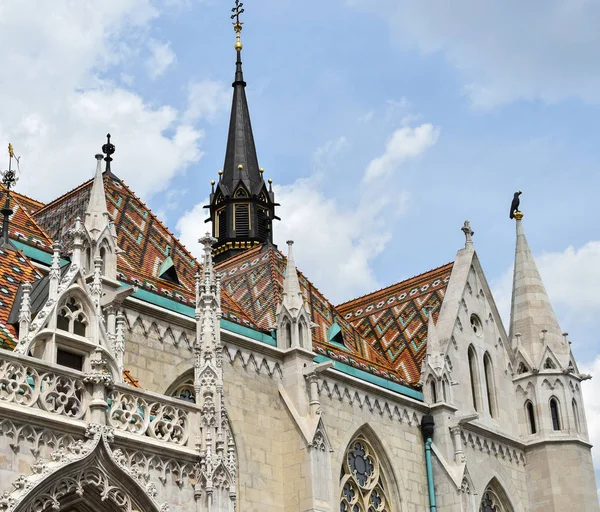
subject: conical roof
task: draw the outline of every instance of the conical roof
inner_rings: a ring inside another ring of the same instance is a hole
[[[510,332],[509,336],[512,341],[519,334],[521,345],[531,358],[534,364],[539,364],[546,344],[563,365],[567,366],[570,350],[568,344],[564,338],[554,311],[525,235],[522,222],[522,215],[516,215],[516,243],[511,310]]]

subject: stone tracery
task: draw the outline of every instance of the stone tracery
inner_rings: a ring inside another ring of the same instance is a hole
[[[390,499],[387,485],[381,464],[372,446],[363,435],[359,435],[350,443],[344,456],[340,479],[340,512],[391,512],[392,503]]]

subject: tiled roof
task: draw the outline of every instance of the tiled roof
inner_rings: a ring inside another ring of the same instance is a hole
[[[272,246],[263,245],[242,253],[217,265],[217,269],[224,287],[260,328],[267,329],[275,325],[276,309],[281,297],[286,265],[286,258]],[[317,326],[313,331],[313,347],[316,352],[386,379],[401,383],[410,383],[403,375],[394,371],[387,363],[386,358],[375,350],[366,340],[362,339],[358,332],[301,272],[297,272],[305,301],[308,305],[312,320]],[[343,335],[345,348],[329,341],[328,330],[334,323],[339,326]]]
[[[6,248],[0,250],[0,348],[13,349],[17,340],[15,329],[8,322],[14,299],[21,283],[28,282],[33,283],[42,277],[37,269],[30,264],[28,259],[19,251]]]
[[[105,173],[104,178],[107,205],[111,219],[115,226],[118,238],[117,243],[122,252],[118,258],[118,279],[172,300],[191,306],[195,305],[195,275],[200,267],[197,261],[181,243],[131,190],[125,183],[112,174]],[[90,180],[40,209],[36,214],[36,218],[52,238],[63,239],[78,216],[84,219],[85,210],[90,197],[92,180]],[[256,327],[247,315],[225,292],[222,296],[222,305],[224,318],[249,327]],[[161,265],[168,256],[172,258],[180,284],[158,278],[158,272]]]
[[[13,191],[11,193],[11,207],[14,213],[11,217],[9,227],[9,233],[11,238],[40,249],[51,252],[51,247],[52,241],[35,220],[32,213],[43,204]],[[0,186],[2,201],[4,205],[4,188]]]
[[[443,266],[380,290],[337,306],[338,311],[343,315],[345,320],[351,323],[365,340],[380,354],[384,356],[390,368],[410,382],[415,383],[419,381],[422,362],[426,353],[428,314],[430,307],[436,321],[449,281],[453,263],[449,263]]]

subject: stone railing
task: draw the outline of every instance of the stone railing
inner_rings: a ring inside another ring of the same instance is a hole
[[[66,368],[64,373],[58,373],[54,367],[34,360],[30,358],[20,357],[3,351],[0,357],[0,401],[6,402],[28,407],[38,408],[45,411],[75,419],[80,419],[86,414],[86,390],[81,375]]]
[[[136,390],[128,386],[118,385],[108,394],[107,400],[109,407],[107,411],[107,423],[115,429],[156,439],[163,442],[186,446],[189,440],[194,441],[193,436],[190,436],[193,415],[198,412],[197,406],[178,400],[151,393]]]

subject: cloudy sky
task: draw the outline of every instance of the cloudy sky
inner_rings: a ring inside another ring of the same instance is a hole
[[[507,213],[513,192],[521,188],[527,234],[564,330],[569,332],[580,367],[599,376],[586,384],[588,417],[594,443],[600,444],[600,262],[598,145],[600,106],[600,4],[592,0],[475,1],[469,0],[414,2],[407,0],[246,0],[244,70],[260,164],[274,180],[283,221],[274,228],[278,244],[294,238],[298,264],[326,295],[337,303],[449,262],[463,243],[462,222],[469,219],[475,232],[475,244],[502,311],[508,310],[515,227]],[[20,0],[1,0],[0,5],[0,60],[3,64],[0,100],[0,143],[11,141],[22,158],[19,190],[45,202],[93,176],[94,158],[109,130],[117,147],[113,168],[192,249],[204,228],[202,206],[223,159],[235,58],[228,3],[224,0],[31,0],[28,10]]]

